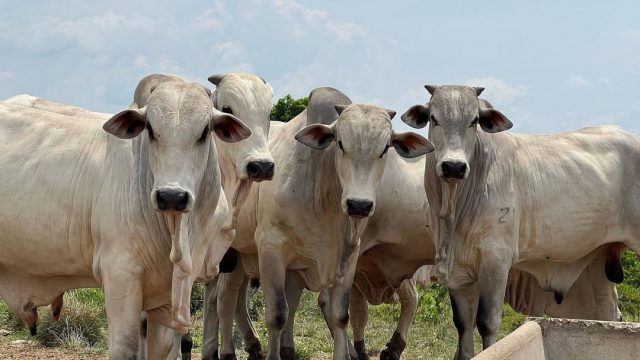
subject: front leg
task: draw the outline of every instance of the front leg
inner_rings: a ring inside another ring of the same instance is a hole
[[[504,299],[508,277],[509,267],[508,257],[499,257],[483,254],[483,262],[480,266],[477,283],[479,292],[478,306],[476,320],[478,330],[482,338],[484,350],[495,343],[500,326],[502,317],[502,306]]]
[[[280,360],[280,345],[281,333],[287,321],[288,315],[288,307],[285,290],[286,265],[283,258],[282,249],[278,246],[274,246],[270,243],[259,249],[259,266],[260,274],[265,300],[265,316],[268,329],[268,351],[267,360]],[[258,243],[263,243],[266,241],[258,241]],[[258,236],[265,236],[264,233]]]
[[[218,360],[219,323],[217,310],[218,286],[219,275],[205,284],[204,297],[203,322],[203,333],[202,356],[202,360]]]
[[[164,326],[158,322],[156,318],[149,316],[147,324],[147,355],[148,359],[167,359],[176,360],[180,358],[179,347],[174,347],[174,337],[176,337],[179,345],[180,334],[174,333],[174,331]]]
[[[142,282],[138,273],[115,267],[111,269],[105,269],[101,270],[107,316],[109,345],[109,359],[136,359],[140,350],[140,315],[142,311],[143,293]]]
[[[400,301],[401,309],[400,317],[395,331],[389,343],[387,343],[387,348],[382,351],[380,355],[380,360],[398,360],[406,345],[409,328],[414,318],[417,311],[418,301],[417,292],[415,286],[415,281],[412,277],[411,279],[407,279],[402,282],[398,291]]]
[[[237,307],[239,296],[245,296],[245,294],[240,294],[240,290],[244,281],[244,269],[240,266],[236,266],[234,270],[230,273],[224,273],[219,275],[218,282],[218,316],[222,340],[220,352],[220,360],[235,360],[235,346],[233,336],[234,314]]]
[[[365,330],[368,320],[368,304],[364,296],[356,286],[353,286],[351,292],[351,296],[349,304],[349,312],[351,325],[353,332],[353,336],[355,352],[358,360],[369,360],[369,356],[366,351],[364,335],[365,335]]]
[[[474,345],[473,332],[475,328],[475,323],[478,304],[478,293],[477,284],[473,283],[463,288],[457,289],[449,289],[454,324],[458,332],[458,342],[455,360],[466,360],[471,359],[474,355]]]
[[[349,299],[354,277],[357,260],[359,253],[359,245],[356,245],[346,262],[343,274],[344,276],[341,284],[336,283],[329,289],[330,305],[330,312],[331,326],[334,343],[334,349],[333,360],[348,360],[350,359],[346,327],[349,320]]]
[[[280,354],[282,360],[295,360],[294,328],[295,313],[297,309],[301,296],[302,292],[305,287],[304,281],[297,271],[287,271],[285,286],[285,290],[287,302],[289,308],[289,312],[287,322],[282,332]]]
[[[256,331],[249,316],[247,306],[248,286],[250,281],[249,277],[244,276],[243,282],[239,292],[235,315],[236,324],[240,332],[244,337],[244,342],[245,350],[248,354],[248,360],[259,360],[263,359],[263,356],[260,342]]]

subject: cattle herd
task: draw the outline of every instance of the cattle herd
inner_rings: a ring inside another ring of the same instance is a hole
[[[251,359],[294,359],[293,319],[303,288],[318,292],[318,303],[333,338],[334,359],[368,359],[365,343],[368,305],[400,301],[402,314],[380,359],[398,359],[406,346],[408,331],[417,309],[416,275],[432,276],[449,289],[454,320],[459,335],[456,359],[468,359],[474,356],[473,331],[477,327],[485,348],[495,343],[504,303],[525,314],[608,320],[620,319],[615,284],[624,278],[619,256],[627,248],[640,252],[640,138],[615,126],[605,126],[546,136],[510,134],[511,121],[480,96],[483,88],[460,86],[425,86],[431,96],[427,104],[410,107],[400,118],[414,128],[429,127],[428,139],[413,132],[397,133],[391,127],[395,112],[375,105],[353,103],[347,95],[328,86],[310,91],[308,108],[287,123],[270,121],[273,88],[256,75],[233,73],[208,77],[216,90],[170,75],[149,75],[138,83],[131,106],[113,116],[22,94],[0,102],[0,295],[35,333],[39,306],[51,305],[56,319],[63,305],[64,291],[96,286],[104,289],[108,326],[108,351],[111,359],[176,359],[189,356],[190,299],[193,282],[205,281],[203,359],[235,359],[232,331],[235,321]],[[257,278],[264,290],[268,346],[264,352],[247,312],[245,290]],[[353,339],[346,333],[351,322]]]

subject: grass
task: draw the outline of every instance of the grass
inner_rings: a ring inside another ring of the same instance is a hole
[[[36,339],[41,344],[71,349],[76,352],[93,352],[106,353],[106,321],[104,309],[104,296],[99,289],[83,289],[68,292],[65,296],[65,305],[60,321],[53,322],[49,306],[39,309],[40,322]],[[457,333],[453,324],[448,294],[444,287],[436,285],[427,290],[420,289],[418,311],[409,335],[408,343],[403,356],[404,359],[451,359],[455,352]],[[301,360],[314,359],[330,359],[332,350],[332,340],[316,302],[316,294],[305,291],[301,300],[295,323],[295,334],[297,358]],[[366,334],[367,348],[376,354],[383,349],[393,333],[400,313],[400,304],[370,306],[370,316]],[[640,262],[634,254],[627,252],[623,258],[625,281],[618,286],[621,310],[626,321],[640,321]],[[203,285],[196,285],[193,292],[192,310],[193,318],[192,334],[194,341],[194,352],[199,352],[202,342],[202,309]],[[5,302],[0,301],[0,328],[12,331],[11,339],[29,338],[28,332],[20,320],[10,312]],[[267,332],[264,322],[264,297],[259,289],[252,298],[249,313],[254,321],[264,349],[266,347]],[[505,305],[499,339],[511,332],[524,322],[524,317]],[[241,337],[236,331],[235,336],[239,359],[246,358],[241,343]],[[476,352],[481,351],[481,341],[476,331]]]

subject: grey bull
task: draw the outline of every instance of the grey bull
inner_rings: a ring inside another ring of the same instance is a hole
[[[638,253],[640,249],[640,186],[637,180],[640,173],[640,142],[637,137],[617,127],[606,126],[547,136],[536,136],[505,133],[512,125],[508,117],[477,99],[483,89],[461,86],[426,86],[432,97],[428,104],[412,106],[401,118],[414,128],[429,125],[429,136],[437,149],[426,158],[425,188],[431,209],[430,222],[434,225],[436,252],[436,276],[449,288],[456,327],[460,336],[456,359],[470,359],[473,355],[473,329],[477,326],[485,348],[494,343],[501,320],[501,309],[510,269],[514,267],[532,274],[544,290],[553,290],[560,303],[577,278],[594,259],[604,256],[610,246],[626,245]],[[607,267],[607,274],[611,280],[620,280],[616,270]]]
[[[232,143],[250,136],[250,130],[233,116],[215,111],[204,88],[190,83],[180,86],[159,86],[146,108],[121,111],[107,121],[77,121],[77,118],[17,105],[0,104],[0,136],[6,148],[0,159],[1,177],[11,195],[3,194],[7,199],[0,207],[0,239],[3,249],[0,259],[0,294],[17,313],[30,324],[36,321],[36,307],[47,304],[68,289],[100,286],[104,288],[109,330],[109,354],[112,359],[136,358],[139,349],[138,318],[141,311],[146,310],[155,323],[184,333],[189,323],[188,302],[191,284],[199,273],[211,233],[223,225],[212,214],[218,203],[219,191],[209,191],[210,184],[220,183],[216,150],[208,131]],[[155,342],[165,335],[150,327]]]

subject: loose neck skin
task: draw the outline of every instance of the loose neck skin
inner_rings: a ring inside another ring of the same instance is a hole
[[[454,262],[455,249],[460,247],[461,243],[465,241],[474,218],[473,214],[477,211],[482,199],[486,196],[487,177],[490,167],[493,162],[493,156],[490,150],[493,146],[489,135],[480,132],[476,133],[476,142],[473,155],[469,159],[470,172],[467,179],[453,183],[448,183],[442,180],[436,173],[436,158],[434,153],[428,154],[426,158],[425,179],[425,188],[429,203],[432,207],[431,220],[433,224],[437,224],[436,231],[436,275],[445,285],[450,277]]]

